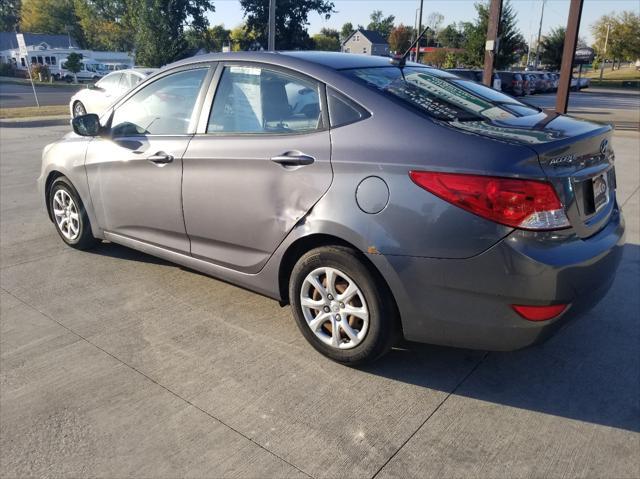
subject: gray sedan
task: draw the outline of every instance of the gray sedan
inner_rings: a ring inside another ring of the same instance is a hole
[[[529,346],[601,299],[612,283],[624,240],[624,222],[618,206],[610,127],[539,110],[477,83],[424,65],[391,63],[385,58],[333,53],[285,52],[202,55],[170,65],[126,94],[101,116],[86,114],[73,119],[74,132],[45,148],[39,185],[48,214],[65,244],[84,250],[105,239],[169,260],[290,304],[300,332],[318,351],[337,361],[355,366],[383,355],[398,338],[458,347],[507,350]]]

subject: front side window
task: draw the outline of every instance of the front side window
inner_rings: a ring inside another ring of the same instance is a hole
[[[116,109],[112,122],[112,136],[170,135],[180,135],[188,133],[192,115],[198,96],[209,68],[192,69],[168,75],[155,81],[136,93],[123,104]]]
[[[115,74],[111,75],[107,75],[96,83],[97,87],[107,90],[111,90],[117,87],[120,80],[121,74]]]
[[[309,81],[301,79],[295,76],[267,69],[241,66],[229,66],[224,69],[216,93],[207,128],[207,133],[249,133],[258,134],[281,133],[295,133],[316,130],[323,127],[320,104],[319,86]]]
[[[375,67],[358,69],[344,70],[345,74],[385,94],[401,101],[439,120],[451,121],[501,120],[522,116],[537,114],[538,110],[519,102],[513,98],[491,89],[481,84],[468,80],[464,80],[442,72],[435,73],[428,68],[414,67],[406,67],[402,69],[395,67]]]

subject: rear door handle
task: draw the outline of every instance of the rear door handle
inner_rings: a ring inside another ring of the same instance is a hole
[[[165,164],[170,163],[174,160],[173,156],[168,154],[161,151],[155,154],[148,157],[146,159],[151,162],[155,164],[160,166]]]
[[[304,166],[313,164],[315,162],[315,158],[306,154],[298,152],[287,152],[282,155],[273,157],[272,156],[271,161],[280,164],[285,167],[298,166]]]

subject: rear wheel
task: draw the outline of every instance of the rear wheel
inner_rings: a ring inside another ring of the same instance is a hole
[[[64,242],[68,245],[74,248],[84,250],[89,249],[97,245],[100,242],[93,237],[88,216],[80,199],[75,189],[69,181],[64,177],[59,177],[54,182],[51,187],[49,195],[49,204],[52,217],[56,226],[56,230]]]
[[[81,101],[76,101],[73,106],[73,118],[84,115],[86,114],[86,109]]]
[[[357,252],[349,248],[334,246],[314,249],[300,258],[293,269],[290,280],[289,295],[295,319],[301,332],[314,348],[329,358],[347,365],[358,365],[375,360],[389,350],[395,340],[397,316],[390,293],[382,281],[363,261]]]

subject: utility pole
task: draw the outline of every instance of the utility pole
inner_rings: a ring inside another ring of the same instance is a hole
[[[498,33],[502,7],[502,0],[491,0],[489,12],[487,36],[486,38],[484,67],[483,82],[487,87],[492,87],[493,79],[494,60],[498,49]]]
[[[425,0],[420,0],[419,14],[418,19],[418,26],[417,35],[420,35],[422,28],[423,6],[423,1]],[[416,52],[415,54],[414,61],[419,62],[420,54],[420,39],[418,36],[418,41],[416,45]]]
[[[601,61],[600,71],[600,75],[599,79],[602,80],[603,78],[603,73],[605,65],[606,59],[606,55],[608,40],[610,29],[611,24],[607,24],[607,29],[604,46],[603,53],[603,57]]]
[[[275,51],[275,26],[276,0],[269,0],[269,10],[268,33],[268,51]]]
[[[538,69],[539,61],[540,50],[541,34],[542,27],[544,14],[544,10],[546,2],[546,0],[542,0],[542,7],[540,19],[539,29],[538,33],[536,49],[535,66],[535,70],[537,70]]]
[[[571,0],[568,20],[565,37],[560,76],[556,101],[556,113],[566,114],[568,105],[570,86],[573,69],[573,65],[576,47],[578,39],[579,28],[584,0]]]

